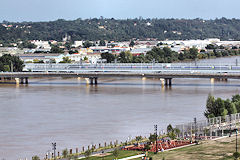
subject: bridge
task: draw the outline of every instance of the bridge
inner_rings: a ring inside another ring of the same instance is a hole
[[[23,84],[27,84],[29,77],[37,78],[54,77],[73,78],[75,77],[88,78],[91,85],[98,83],[98,78],[126,77],[143,78],[155,78],[162,79],[163,83],[167,86],[171,86],[173,78],[212,78],[221,80],[234,79],[240,79],[240,66],[235,66],[223,65],[225,66],[217,65],[193,65],[165,64],[98,64],[96,65],[90,64],[31,64],[26,64],[24,70],[26,72],[4,72],[0,73],[0,82],[14,82]]]
[[[166,86],[171,86],[172,84],[172,79],[175,78],[202,78],[229,79],[240,79],[240,73],[214,73],[207,72],[203,73],[199,72],[162,72],[158,73],[146,72],[115,72],[99,72],[85,71],[81,72],[74,73],[62,72],[58,72],[60,73],[54,72],[4,72],[0,73],[0,81],[6,82],[9,80],[15,80],[17,84],[18,79],[22,85],[24,83],[28,83],[28,77],[37,78],[55,77],[70,78],[78,77],[85,78],[89,78],[90,82],[90,84],[97,84],[98,77],[99,78],[120,77],[145,78],[154,78],[163,79]]]

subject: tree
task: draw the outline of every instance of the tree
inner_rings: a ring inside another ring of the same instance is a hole
[[[85,56],[83,60],[86,61],[89,59]]]
[[[69,42],[67,42],[63,45],[68,49],[66,50],[70,50],[71,49],[71,45],[73,45]]]
[[[178,138],[180,134],[180,129],[176,128],[175,127],[174,131],[177,136]]]
[[[83,48],[88,48],[94,45],[90,42],[89,41],[85,41],[83,44]]]
[[[182,61],[185,59],[184,54],[181,52],[178,57],[179,60]]]
[[[50,63],[56,63],[56,60],[54,59],[50,59]]]
[[[129,45],[129,47],[134,47],[135,44],[134,41],[131,41]]]
[[[155,142],[157,137],[157,135],[155,134],[150,134],[149,139],[150,142]]]
[[[194,48],[190,48],[189,50],[190,56],[191,54],[191,59],[193,59],[193,60],[197,58],[198,50],[197,48],[193,47]]]
[[[128,51],[124,52],[121,52],[118,58],[119,58],[121,64],[122,63],[131,63],[133,59],[133,58],[132,54]]]
[[[62,153],[62,154],[65,159],[68,155],[68,149],[67,148],[63,150]]]
[[[13,56],[9,54],[6,54],[1,57],[0,58],[0,71],[9,71],[13,70],[13,72],[21,72],[24,66],[24,62],[21,60],[20,59],[18,56],[14,56],[13,54]]]
[[[237,113],[237,110],[235,104],[228,99],[224,101],[225,108],[227,109],[228,113],[229,114],[233,114]]]
[[[77,50],[69,50],[69,54],[79,53],[78,52]]]
[[[150,150],[151,149],[149,144],[146,144],[144,148],[146,151]]]
[[[237,113],[240,113],[240,101],[236,102],[234,102],[234,104],[237,110]]]
[[[115,148],[113,152],[113,157],[114,155],[115,159],[117,159],[120,153],[118,148]]]
[[[167,127],[167,134],[169,138],[174,139],[177,137],[175,136],[180,134],[180,130],[177,128],[173,128],[171,124],[170,123]]]
[[[176,135],[174,131],[172,131],[167,134],[169,138],[171,138],[173,141],[176,137]]]
[[[39,157],[35,155],[35,156],[32,157],[32,160],[40,160],[40,158]]]
[[[173,131],[173,128],[171,124],[170,123],[167,127],[167,133],[169,133]]]
[[[91,150],[86,150],[84,153],[85,158],[88,160],[92,152]]]
[[[51,53],[64,53],[63,49],[62,49],[57,46],[52,46],[50,52]]]
[[[235,152],[234,151],[233,156],[236,160],[240,157],[240,153],[239,152]]]
[[[33,49],[37,47],[37,46],[32,43],[28,42],[29,41],[25,41],[23,42],[19,44],[18,43],[18,48],[23,48],[21,49],[26,48]]]
[[[8,65],[4,65],[4,71],[6,72],[10,72],[10,66]]]
[[[114,61],[115,60],[115,56],[113,54],[109,53],[102,53],[101,55],[101,59],[106,59],[107,63],[110,63]]]
[[[99,45],[100,46],[106,46],[106,44],[104,40],[100,40]]]
[[[232,102],[239,102],[240,100],[240,95],[239,94],[235,94],[237,95],[232,96]]]
[[[44,61],[42,60],[35,59],[34,58],[33,63],[44,63]]]
[[[206,47],[206,49],[216,49],[216,47],[212,44],[208,44]]]
[[[227,115],[227,110],[225,108],[224,102],[221,98],[217,98],[214,103],[214,112],[213,112],[215,117]]]
[[[142,136],[136,136],[136,141],[138,142],[142,140]]]
[[[206,118],[213,118],[215,116],[214,113],[215,107],[214,109],[215,99],[211,94],[209,94],[207,100],[206,106],[206,110],[204,114]]]
[[[71,63],[73,61],[68,57],[63,57],[63,60],[58,63]]]

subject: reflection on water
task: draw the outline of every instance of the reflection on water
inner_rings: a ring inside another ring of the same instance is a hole
[[[51,143],[56,141],[59,152],[65,148],[72,148],[85,146],[91,144],[95,144],[117,140],[121,141],[125,141],[129,136],[133,137],[137,135],[147,135],[153,131],[153,125],[157,124],[160,129],[164,129],[169,123],[173,124],[179,124],[184,122],[193,121],[193,117],[204,118],[203,113],[205,109],[205,105],[206,99],[209,93],[222,98],[229,98],[234,94],[239,93],[240,80],[230,80],[226,82],[221,81],[212,83],[210,79],[173,79],[173,87],[162,87],[160,79],[99,79],[99,85],[95,86],[86,85],[85,79],[56,79],[31,79],[29,85],[0,85],[0,99],[1,103],[0,108],[0,158],[14,159],[28,157],[29,160],[32,155],[42,153],[42,158],[47,150],[51,150]]]

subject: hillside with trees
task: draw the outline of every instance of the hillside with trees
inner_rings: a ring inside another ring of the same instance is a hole
[[[113,18],[109,19],[102,18],[84,19],[78,19],[69,21],[61,19],[55,21],[45,22],[24,22],[20,23],[3,21],[0,25],[0,43],[13,42],[20,40],[56,40],[61,41],[64,36],[70,36],[72,41],[79,40],[106,40],[123,41],[135,38],[139,39],[154,38],[160,40],[173,39],[175,40],[182,39],[180,40],[193,39],[220,38],[222,40],[240,40],[240,19],[228,19],[224,18],[212,20],[194,19],[145,19],[141,18],[131,19],[117,20]]]

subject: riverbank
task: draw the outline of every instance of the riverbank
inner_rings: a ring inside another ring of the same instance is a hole
[[[232,137],[221,137],[216,139],[210,140],[202,141],[197,145],[191,144],[193,145],[186,146],[182,148],[177,148],[173,150],[167,150],[163,152],[159,152],[158,154],[155,154],[151,152],[148,153],[148,157],[152,157],[153,160],[159,160],[164,158],[168,160],[190,160],[194,159],[197,160],[201,159],[208,160],[230,160],[234,159],[233,154],[235,151],[236,139],[234,134]],[[140,157],[136,155],[140,155],[144,153],[143,152],[137,151],[125,151],[121,150],[118,154],[118,159],[124,158],[125,159],[129,159],[140,160],[143,158],[133,158],[136,157]],[[107,153],[101,154],[95,154],[88,158],[90,160],[99,160],[97,159],[111,160],[115,158],[112,151]],[[83,158],[75,158],[78,159],[85,160],[86,158],[81,157]],[[240,140],[238,140],[239,144]]]
[[[165,152],[159,153],[156,155],[150,152],[150,156],[154,159],[152,160],[158,160],[163,158],[163,157],[168,160],[177,160],[175,159],[182,160],[191,160],[195,159],[196,160],[200,159],[207,160],[228,160],[233,159],[233,154],[235,151],[235,147],[236,141],[235,136],[231,136],[233,137],[226,137],[214,140],[209,140],[200,142],[200,144],[174,150]],[[240,140],[238,140],[238,145],[240,141]]]

